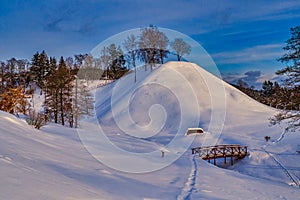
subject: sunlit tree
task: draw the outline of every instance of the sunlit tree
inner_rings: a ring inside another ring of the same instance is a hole
[[[180,61],[183,56],[185,55],[189,55],[191,51],[191,46],[184,41],[184,40],[180,38],[176,38],[170,45],[171,47],[175,52],[177,56],[178,61]]]
[[[288,125],[288,129],[295,130],[300,128],[300,70],[300,26],[298,26],[290,29],[291,33],[291,37],[286,42],[286,46],[282,48],[287,52],[279,59],[277,59],[281,62],[286,64],[286,67],[276,72],[279,75],[285,75],[286,79],[284,80],[284,84],[287,88],[292,90],[291,99],[289,100],[294,101],[291,108],[296,107],[299,109],[295,110],[289,110],[285,109],[271,118],[271,124],[277,124],[283,121],[287,121]]]

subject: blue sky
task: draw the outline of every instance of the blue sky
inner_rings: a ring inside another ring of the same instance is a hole
[[[6,60],[12,57],[30,59],[35,52],[45,50],[49,56],[72,56],[79,53],[88,53],[100,42],[113,35],[129,29],[145,27],[151,24],[161,27],[172,29],[186,34],[201,44],[212,57],[226,80],[232,81],[241,78],[248,81],[250,85],[258,86],[262,80],[275,78],[273,73],[284,66],[275,60],[285,53],[281,50],[285,42],[290,36],[290,27],[300,25],[300,1],[283,0],[238,1],[216,0],[174,0],[170,1],[156,0],[65,0],[29,0],[25,1],[19,0],[0,0],[0,60]]]

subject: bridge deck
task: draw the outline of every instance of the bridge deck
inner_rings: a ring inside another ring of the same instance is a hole
[[[229,157],[231,158],[231,165],[233,165],[233,158],[241,159],[245,157],[247,154],[247,146],[241,146],[237,144],[229,144],[227,145],[221,145],[202,147],[192,148],[192,154],[198,154],[203,160],[207,160],[210,162],[211,159],[215,160],[214,161],[214,165],[216,165],[216,159],[219,158],[224,158],[224,162],[226,165],[226,158]]]

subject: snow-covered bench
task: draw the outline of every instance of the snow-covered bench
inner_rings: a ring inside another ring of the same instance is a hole
[[[185,135],[196,134],[200,134],[204,133],[203,129],[201,128],[188,128],[185,134]]]

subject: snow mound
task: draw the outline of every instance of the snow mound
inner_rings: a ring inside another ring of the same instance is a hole
[[[202,127],[206,133],[195,137],[192,147],[220,144],[239,144],[248,146],[250,157],[237,164],[235,170],[248,175],[285,183],[290,181],[282,172],[275,174],[273,169],[279,167],[262,148],[267,144],[264,138],[267,135],[275,139],[280,137],[284,128],[269,126],[269,118],[275,114],[276,110],[260,103],[195,64],[186,62],[169,62],[151,71],[146,71],[142,69],[137,72],[137,83],[133,82],[135,74],[129,74],[118,81],[96,92],[96,111],[99,123],[107,136],[120,148],[131,151],[121,138],[127,138],[131,136],[143,138],[161,145],[171,153],[182,153],[180,142],[176,150],[167,147],[177,135],[184,137],[187,127]],[[290,145],[295,149],[298,144],[293,140]],[[292,169],[297,169],[295,161],[291,163]],[[300,171],[293,170],[298,178]],[[158,109],[155,113],[151,110],[154,106]],[[261,165],[270,166],[261,170]],[[119,138],[114,137],[118,133]],[[156,119],[159,122],[153,123]]]
[[[274,115],[275,110],[269,107],[257,102],[238,90],[195,64],[186,62],[169,62],[162,65],[151,72],[142,70],[138,71],[137,76],[137,83],[133,82],[133,73],[126,76],[114,83],[97,91],[96,94],[96,113],[100,124],[108,136],[117,132],[127,134],[141,138],[146,138],[159,143],[166,144],[171,141],[175,134],[183,135],[189,127],[199,127],[213,136],[203,144],[211,145],[222,142],[231,143],[237,143],[236,139],[239,137],[239,142],[246,146],[249,140],[262,140],[264,136],[262,132],[272,133],[271,135],[278,135],[282,131],[268,126],[268,118]]]

